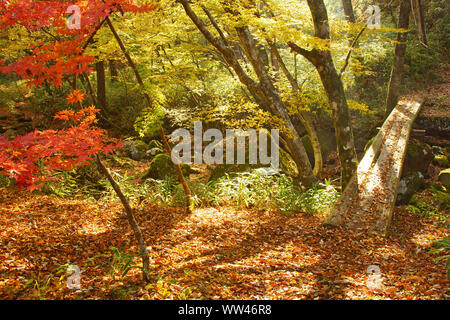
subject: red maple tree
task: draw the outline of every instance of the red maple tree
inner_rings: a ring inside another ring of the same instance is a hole
[[[0,60],[0,73],[9,74],[13,72],[33,86],[37,86],[47,83],[57,87],[62,86],[64,79],[93,71],[90,65],[95,61],[94,57],[84,54],[84,50],[107,17],[117,11],[139,13],[155,9],[154,5],[135,6],[132,0],[45,1],[44,1],[22,0],[0,1],[0,31],[17,26],[25,27],[29,32],[52,29],[54,42],[34,43],[30,46],[27,54],[14,61],[7,62]],[[104,144],[105,132],[95,126],[97,109],[92,106],[78,111],[66,110],[58,113],[55,118],[73,123],[68,129],[56,130],[34,131],[22,136],[18,136],[10,141],[0,135],[0,173],[14,179],[18,187],[32,190],[40,188],[51,172],[57,170],[69,170],[74,167],[86,165],[97,153],[110,153],[122,144]],[[79,6],[81,13],[80,29],[67,28],[67,8],[73,5]],[[69,104],[78,105],[84,98],[84,93],[76,89],[66,98]]]

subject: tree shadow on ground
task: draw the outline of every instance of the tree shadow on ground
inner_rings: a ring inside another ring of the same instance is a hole
[[[209,208],[197,209],[190,215],[185,215],[183,209],[149,207],[135,213],[149,247],[151,274],[159,279],[177,280],[177,287],[190,288],[201,297],[212,299],[341,299],[370,294],[387,298],[406,298],[430,290],[440,297],[445,296],[445,273],[441,264],[432,261],[432,257],[426,253],[430,247],[424,242],[420,242],[421,237],[438,237],[446,232],[434,228],[429,221],[402,210],[396,216],[389,236],[385,238],[354,230],[322,227],[322,217],[297,213],[293,214],[228,208]],[[122,211],[120,203],[101,204],[32,195],[26,197],[22,195],[12,195],[1,204],[0,220],[2,227],[0,241],[1,252],[0,273],[3,283],[0,287],[0,298],[29,298],[29,288],[24,288],[23,283],[39,272],[46,276],[54,273],[56,267],[68,262],[81,266],[97,254],[108,253],[112,245],[124,251],[137,244],[126,219],[118,218]],[[65,298],[109,297],[107,288],[113,282],[104,279],[108,274],[108,259],[101,258],[93,260],[82,275],[83,288],[93,287],[89,292],[75,293],[60,287],[54,296]],[[380,266],[386,289],[369,293],[366,287],[367,269],[371,264]],[[126,284],[140,284],[139,272],[120,280]],[[159,298],[159,293],[152,289],[152,297]],[[175,285],[168,290],[178,290]]]

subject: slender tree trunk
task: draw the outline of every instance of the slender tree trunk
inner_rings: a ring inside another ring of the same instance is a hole
[[[127,51],[122,41],[116,31],[109,18],[107,18],[106,21],[109,27],[127,60],[130,66],[134,72],[137,80],[142,89],[144,89],[144,84],[137,68]],[[191,202],[191,194],[185,178],[182,172],[180,164],[173,164],[175,168],[178,175],[179,180],[183,187],[187,200],[187,204],[186,208],[188,212],[190,212]],[[165,137],[164,129],[160,125],[159,132],[160,130],[160,135],[166,147],[167,153],[171,154],[169,146]],[[151,109],[153,109],[153,105],[150,96],[145,92],[143,93],[147,103],[147,106]]]
[[[98,107],[103,111],[105,111],[107,107],[106,94],[106,83],[105,72],[104,63],[103,61],[99,61],[95,63],[97,78],[97,97]]]
[[[352,23],[355,23],[356,19],[354,13],[352,2],[351,0],[342,0],[342,4],[344,9],[344,13],[346,17],[347,20]]]
[[[191,193],[188,185],[185,179],[180,165],[175,165],[175,168],[181,184],[184,190],[186,197],[186,202],[187,200],[186,207],[187,211],[190,212],[192,203],[191,200]],[[165,136],[165,135],[164,131],[162,127],[160,127],[159,131],[161,139],[162,139],[166,152],[169,156],[171,156],[172,150]]]
[[[121,190],[119,186],[115,181],[109,172],[100,159],[100,157],[96,154],[96,161],[99,169],[106,177],[112,186],[117,195],[120,199],[125,210],[126,216],[129,223],[137,240],[140,253],[142,257],[143,271],[143,279],[146,283],[150,281],[149,272],[149,257],[146,244],[142,234],[136,220],[132,209],[127,199]]]
[[[312,63],[316,67],[327,95],[332,112],[338,149],[338,153],[341,165],[341,185],[344,190],[357,168],[357,160],[353,134],[353,130],[348,105],[342,80],[336,70],[330,50],[306,50],[292,43],[288,43],[291,49],[302,55]],[[307,0],[313,19],[315,32],[315,37],[330,41],[330,31],[327,10],[323,0]]]
[[[298,116],[310,138],[314,154],[314,168],[313,172],[316,177],[319,177],[322,171],[323,166],[323,162],[321,149],[320,144],[317,133],[311,118],[307,111],[299,111]],[[278,63],[282,70],[284,74],[290,83],[292,87],[295,94],[301,94],[301,89],[298,84],[295,78],[290,73],[281,57],[281,56],[275,43],[269,41],[269,46],[271,47],[271,51],[274,58]]]
[[[277,59],[277,58],[273,51],[271,51],[271,56],[270,54],[271,60],[271,65],[274,72],[274,77],[277,82],[279,80],[280,70],[279,59]]]
[[[297,53],[295,52],[293,52],[294,68],[294,78],[297,83],[298,80],[298,75],[297,58]]]
[[[397,104],[399,97],[404,68],[405,55],[406,51],[408,33],[399,33],[397,36],[397,42],[395,46],[395,54],[391,74],[387,96],[385,114],[385,118],[387,118]],[[409,18],[411,10],[411,1],[401,1],[399,15],[398,28],[407,29],[409,28]]]
[[[116,60],[112,59],[110,61],[109,59],[109,64],[110,76],[111,82],[117,82],[118,74],[116,62]]]
[[[424,13],[423,4],[421,0],[416,0],[416,5],[418,13],[419,21],[419,28],[421,36],[421,39],[424,45],[425,45],[429,44],[427,42],[426,30]]]
[[[82,76],[82,78],[86,84],[87,90],[88,88],[88,93],[90,97],[91,101],[93,105],[97,105],[97,102],[92,85],[89,79],[89,76],[85,73],[83,73]]]
[[[245,53],[249,59],[258,77],[259,83],[249,77],[240,64],[235,52],[223,39],[214,37],[209,31],[203,22],[192,9],[187,0],[178,0],[183,6],[186,13],[209,42],[222,54],[224,59],[235,72],[240,80],[249,90],[261,106],[268,107],[272,113],[278,116],[285,121],[287,127],[291,133],[285,136],[285,140],[290,151],[293,159],[297,166],[302,184],[307,188],[317,181],[313,173],[307,154],[287,111],[285,106],[266,70],[263,57],[257,43],[250,34],[247,28],[236,28],[240,37],[241,41],[245,47]],[[213,20],[210,14],[208,19]]]
[[[286,138],[286,142],[301,175],[305,185],[309,186],[316,181],[309,159],[295,127],[292,122],[286,107],[272,81],[266,69],[263,57],[259,49],[256,41],[251,34],[248,27],[238,27],[237,31],[245,52],[251,63],[259,80],[262,91],[269,103],[274,113],[275,114],[285,121],[286,125],[291,132]]]

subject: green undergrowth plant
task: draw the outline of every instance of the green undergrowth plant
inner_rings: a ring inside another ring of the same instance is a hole
[[[273,209],[279,209],[285,212],[303,211],[310,214],[323,212],[336,202],[340,194],[327,180],[325,183],[317,184],[305,191],[301,191],[299,187],[293,182],[292,178],[283,174],[269,176],[256,169],[252,171],[226,175],[216,180],[206,184],[189,182],[189,185],[192,193],[191,197],[195,206],[223,206],[227,205],[242,208]],[[170,188],[167,182],[157,182],[153,196],[158,198],[161,204],[176,206],[181,206],[185,204],[185,197],[181,186]]]
[[[421,194],[417,194],[413,196],[409,203],[408,208],[410,212],[418,214],[426,218],[433,216],[441,216],[450,209],[450,196],[446,190],[442,186],[438,185],[434,185],[427,189],[423,192]]]
[[[109,184],[107,182],[99,173],[95,164],[94,164],[80,168],[75,168],[68,171],[59,171],[53,176],[51,180],[46,182],[42,190],[46,193],[55,195],[64,198],[72,198],[76,197],[87,198],[93,198],[98,199],[104,196],[107,190]]]
[[[229,174],[207,183],[188,181],[191,192],[191,202],[194,207],[219,206],[235,206],[241,208],[272,209],[278,209],[284,212],[305,212],[309,214],[323,213],[336,202],[340,194],[329,181],[317,184],[303,192],[290,176],[284,174],[268,175],[262,170],[256,169],[248,172]],[[182,186],[171,178],[160,180],[149,179],[142,181],[133,176],[129,176],[126,171],[122,173],[114,169],[110,169],[111,174],[131,203],[136,204],[146,203],[172,207],[183,207],[186,203],[186,197]],[[61,173],[57,181],[48,183],[45,188],[49,193],[64,197],[79,195],[86,197],[92,197],[100,201],[107,201],[116,199],[115,193],[110,185],[106,183],[103,177],[97,175],[95,166],[83,170],[75,169],[66,173]]]
[[[216,205],[222,205],[229,204],[247,208],[254,207],[264,209],[279,209],[286,212],[301,211],[311,214],[322,212],[331,206],[338,199],[339,194],[329,181],[315,185],[305,191],[301,191],[299,187],[293,182],[292,178],[283,174],[270,176],[265,174],[258,170],[254,170],[250,172],[240,173],[234,176],[227,175],[217,180],[212,186],[212,202]]]
[[[450,236],[445,237],[445,238],[433,241],[433,246],[437,249],[430,250],[429,253],[444,253],[444,254],[436,258],[435,257],[435,261],[439,261],[447,259],[446,260],[447,276],[450,280]]]
[[[112,251],[112,259],[109,266],[110,273],[113,279],[116,280],[116,275],[119,274],[120,278],[124,278],[132,269],[141,269],[142,271],[142,267],[135,263],[135,258],[138,258],[142,256],[142,254],[138,254],[122,251],[114,246],[109,249]]]

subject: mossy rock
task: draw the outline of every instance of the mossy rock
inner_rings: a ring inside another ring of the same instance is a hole
[[[449,161],[447,156],[443,155],[436,155],[435,157],[434,155],[433,163],[441,167],[448,167],[449,165]]]
[[[219,179],[227,174],[231,175],[237,173],[248,171],[252,168],[249,164],[236,165],[220,164],[222,165],[208,166],[208,168],[210,172],[209,180],[207,181],[214,181]]]
[[[424,182],[424,177],[421,172],[418,171],[410,175],[401,179],[398,187],[397,204],[400,205],[409,203],[414,194],[417,193],[422,186]]]
[[[407,147],[405,159],[403,166],[403,172],[402,177],[407,177],[412,175],[419,171],[424,176],[427,174],[429,165],[430,165],[434,157],[431,147],[427,144],[417,142],[411,139]]]
[[[435,190],[434,193],[434,201],[438,203],[438,207],[443,210],[449,210],[450,208],[450,192],[446,191],[447,190],[442,191],[438,190]]]
[[[152,148],[146,152],[146,154],[147,158],[151,159],[152,158],[159,154],[164,153],[164,152],[161,148],[155,147],[153,148]]]
[[[147,155],[146,156],[146,152],[148,149],[148,145],[144,142],[140,140],[129,140],[125,142],[125,146],[124,147],[126,151],[127,156],[136,161],[140,161],[145,159]]]
[[[448,168],[446,169],[441,171],[439,175],[439,180],[449,191],[450,189],[450,168]]]
[[[234,164],[225,164],[209,165],[208,169],[210,173],[209,177],[209,181],[214,181],[226,175],[227,174],[232,175],[238,173],[250,171],[253,169],[264,167],[269,167],[268,165],[254,164],[249,164],[250,160],[250,156],[248,148],[245,149],[245,164],[237,164],[238,160],[238,152],[235,145],[234,154]],[[281,151],[280,154],[280,162],[282,162],[283,156]],[[268,153],[271,154],[270,146],[269,148]],[[280,163],[281,168],[283,163]]]
[[[150,162],[150,166],[146,173],[144,174],[143,179],[147,179],[150,178],[158,180],[163,180],[168,177],[170,179],[174,180],[178,179],[177,172],[170,156],[164,153],[160,153]],[[181,168],[184,176],[188,177],[190,173],[190,166],[186,164],[181,164]]]
[[[158,148],[162,150],[163,149],[163,145],[160,141],[156,140],[151,140],[150,142],[149,140],[148,147],[150,150],[154,148]]]
[[[116,166],[123,168],[131,168],[135,167],[134,163],[132,161],[125,157],[115,156],[117,155],[112,155],[110,158],[113,165]]]

